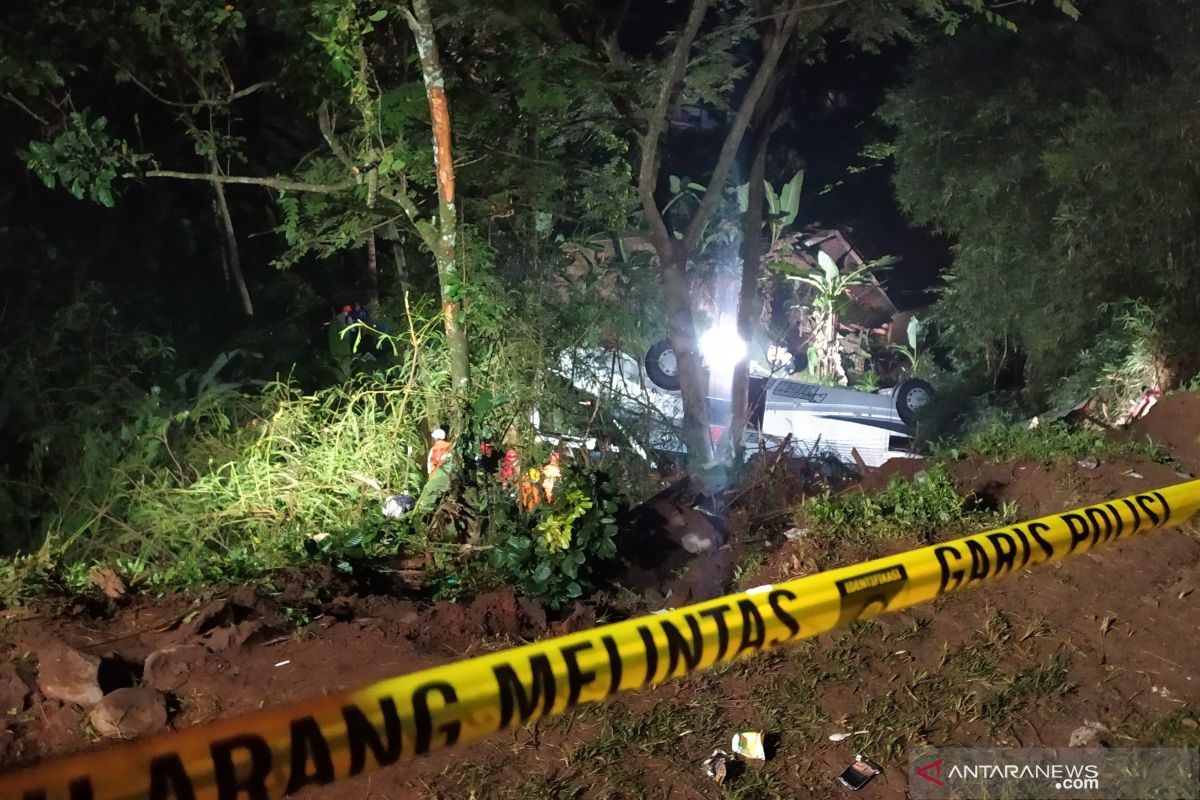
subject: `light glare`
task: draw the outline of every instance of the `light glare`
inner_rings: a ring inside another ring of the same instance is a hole
[[[738,335],[736,329],[725,327],[714,327],[706,331],[701,337],[699,343],[702,356],[706,364],[711,368],[731,368],[744,359],[748,350],[747,345]]]

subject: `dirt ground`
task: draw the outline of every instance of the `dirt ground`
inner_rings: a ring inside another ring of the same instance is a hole
[[[944,746],[1064,746],[1084,721],[1100,723],[1113,746],[1200,746],[1200,529],[1193,525],[1148,536],[760,656],[427,758],[298,796],[330,798],[749,798],[834,797],[846,792],[835,779],[859,752],[883,764],[886,772],[860,793],[866,798],[904,797],[907,746],[922,743]],[[80,706],[46,698],[36,689],[37,653],[61,643],[101,659],[104,692],[146,680],[141,664],[150,653],[170,647],[153,676],[171,685],[169,727],[174,729],[317,695],[591,625],[616,607],[639,613],[814,572],[855,554],[741,529],[729,548],[677,562],[664,581],[642,580],[550,623],[541,609],[503,590],[461,606],[338,590],[334,576],[316,576],[335,590],[316,618],[297,629],[293,609],[312,602],[303,593],[315,576],[303,575],[274,597],[243,589],[104,606],[81,604],[47,616],[15,609],[0,615],[0,768],[94,747],[96,738]],[[996,503],[1017,502],[1023,519],[1177,482],[1200,470],[1200,394],[1167,397],[1133,432],[1171,450],[1176,464],[1102,460],[1098,467],[960,461],[951,468],[959,489]],[[722,787],[704,777],[699,763],[738,730],[767,732],[770,758],[737,765]],[[858,729],[868,732],[835,744],[828,735]],[[899,551],[915,544],[896,540],[888,548]]]

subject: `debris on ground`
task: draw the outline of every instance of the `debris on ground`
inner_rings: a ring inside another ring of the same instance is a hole
[[[1084,469],[1091,470],[1097,469],[1099,465],[1099,461],[1094,457],[1089,456],[1077,461],[1078,466]]]
[[[883,773],[883,768],[872,760],[858,753],[852,764],[845,769],[839,777],[841,783],[852,790],[857,791],[863,788],[875,777]]]
[[[209,650],[198,644],[184,644],[167,646],[154,651],[146,657],[143,668],[143,681],[149,686],[162,692],[173,692],[185,684],[193,670],[199,667],[207,656]]]
[[[762,732],[739,732],[732,737],[731,749],[736,754],[748,758],[765,761],[766,757]]]
[[[809,529],[800,527],[792,527],[785,531],[783,535],[786,539],[793,542],[797,542],[801,541],[810,533]]]
[[[412,495],[405,493],[387,496],[383,504],[382,512],[385,517],[397,519],[412,511],[415,506],[415,499]]]
[[[127,587],[121,578],[109,567],[93,566],[89,573],[89,582],[98,588],[108,599],[117,600],[126,595]]]
[[[1070,735],[1069,746],[1073,748],[1102,747],[1111,747],[1111,733],[1107,727],[1098,722],[1085,720],[1082,726],[1075,729]]]
[[[702,762],[705,775],[718,784],[724,783],[727,773],[727,763],[730,759],[729,753],[721,749],[715,749],[711,755]]]
[[[698,555],[714,549],[719,545],[713,538],[701,536],[690,532],[682,536],[681,545],[686,552],[694,555]]]
[[[870,731],[864,730],[848,732],[840,732],[829,735],[829,740],[833,742],[839,742],[844,741],[854,736],[867,734]]]

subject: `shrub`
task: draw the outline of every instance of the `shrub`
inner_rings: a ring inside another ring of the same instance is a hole
[[[1132,440],[1124,440],[1108,437],[1103,430],[1073,427],[1059,421],[1030,428],[1025,424],[1008,424],[998,421],[993,421],[957,439],[939,442],[934,448],[934,454],[939,457],[955,460],[969,455],[978,456],[995,463],[1017,460],[1028,460],[1046,463],[1077,459],[1087,456],[1137,456],[1158,459],[1162,456],[1154,446]]]
[[[595,588],[595,582],[602,566],[616,557],[617,519],[622,510],[622,502],[607,473],[601,470],[568,468],[557,485],[553,503],[535,509],[529,518],[532,525],[527,529],[500,534],[491,559],[494,566],[510,577],[523,592],[540,600],[553,610]]]
[[[916,480],[908,481],[895,476],[883,491],[873,494],[856,491],[835,495],[828,493],[808,499],[802,508],[808,523],[819,530],[820,534],[865,544],[880,540],[911,536],[926,542],[931,542],[936,534],[947,531],[958,532],[985,526],[997,521],[997,514],[976,509],[957,493],[949,476],[941,465],[933,464],[925,469]],[[1015,514],[1015,508],[1005,508],[1005,515]]]

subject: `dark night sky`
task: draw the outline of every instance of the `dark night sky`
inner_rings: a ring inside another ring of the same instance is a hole
[[[794,117],[781,137],[783,146],[793,149],[808,165],[800,219],[805,223],[841,227],[866,258],[896,255],[902,260],[887,273],[886,281],[900,307],[920,306],[931,299],[925,292],[950,260],[949,241],[910,224],[898,207],[891,182],[890,162],[851,175],[849,167],[872,164],[859,155],[866,144],[885,139],[889,132],[874,116],[887,88],[896,81],[906,53],[901,48],[879,55],[855,53],[843,45],[833,45],[825,62],[802,69],[797,81],[804,85],[798,92],[802,100],[793,104]],[[822,188],[836,184],[829,192],[822,194]]]

